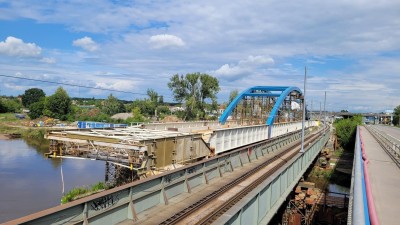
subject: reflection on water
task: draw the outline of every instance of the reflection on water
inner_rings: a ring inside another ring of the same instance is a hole
[[[345,194],[349,194],[350,192],[350,188],[335,184],[329,184],[329,191],[332,192],[340,193]]]
[[[350,188],[343,186],[335,184],[329,184],[329,187],[328,188],[329,192],[336,192],[334,193],[332,193],[329,194],[330,196],[343,197],[343,195],[340,195],[343,194],[347,194],[348,196],[350,192]],[[340,194],[335,194],[336,193],[340,193],[342,193]]]
[[[62,194],[61,171],[61,164],[62,166],[66,192],[74,187],[93,184],[100,181],[104,181],[105,173],[105,162],[89,160],[67,159],[46,159],[42,154],[48,151],[45,145],[37,149],[20,138],[16,140],[0,140],[0,223],[42,210],[51,207],[59,205]]]

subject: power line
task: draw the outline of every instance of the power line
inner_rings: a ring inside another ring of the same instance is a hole
[[[81,85],[66,83],[62,82],[50,81],[38,79],[28,78],[21,77],[8,75],[0,74],[1,77],[4,77],[17,79],[33,81],[47,83],[62,85],[70,86],[74,87],[78,87],[92,89],[101,90],[117,92],[132,94],[139,95],[147,96],[147,94],[140,93],[134,92],[117,90],[106,88],[96,87],[92,87]]]

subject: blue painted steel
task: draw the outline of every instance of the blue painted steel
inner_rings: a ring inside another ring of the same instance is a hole
[[[366,187],[364,173],[364,167],[363,163],[361,163],[362,182],[362,187],[363,199],[364,205],[363,203],[364,213],[365,223],[366,225],[370,225],[369,211],[368,206],[368,202],[366,192]],[[362,161],[362,159],[360,160]]]
[[[361,142],[359,134],[359,128],[357,128],[356,141],[355,145],[354,158],[353,170],[352,187],[351,194],[352,192],[352,198],[351,207],[349,207],[349,214],[351,214],[351,218],[348,222],[348,224],[368,224],[367,219],[369,220],[369,216],[367,218],[368,212],[366,207],[367,201],[365,197],[365,187],[363,169],[363,163],[361,149]]]
[[[77,126],[77,127],[82,129],[87,128],[99,128],[97,129],[106,128],[122,128],[127,127],[127,124],[113,124],[100,122],[84,121],[78,121]]]
[[[276,114],[280,106],[288,94],[289,95],[292,91],[296,91],[300,93],[302,93],[300,89],[296,87],[276,86],[255,86],[246,90],[241,93],[230,103],[221,116],[219,120],[220,123],[223,124],[225,123],[228,117],[232,112],[237,105],[244,97],[249,96],[255,96],[274,97],[278,97],[278,99],[275,104],[266,122],[267,125],[272,125],[274,121],[275,117]],[[254,91],[267,91],[264,93],[257,93],[259,92],[254,93]],[[270,92],[272,92],[280,91],[280,94],[272,93]]]
[[[289,87],[283,91],[278,99],[275,104],[272,110],[271,111],[266,124],[268,125],[272,125],[274,122],[275,116],[278,111],[278,110],[280,106],[283,102],[287,95],[289,95],[291,92],[296,91],[300,93],[302,93],[300,89],[296,87]]]
[[[259,97],[259,96],[266,97],[279,97],[280,95],[280,94],[264,93],[250,93],[246,94],[246,96]]]

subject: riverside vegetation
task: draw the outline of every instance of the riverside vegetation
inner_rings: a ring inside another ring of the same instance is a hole
[[[337,164],[335,165],[341,167],[350,168],[352,165],[343,165],[352,161],[353,154],[355,141],[356,130],[358,125],[361,125],[362,120],[362,116],[354,116],[353,118],[343,119],[335,121],[333,125],[335,129],[335,134],[338,141],[338,145],[336,149],[331,156],[331,160]],[[308,175],[308,181],[314,182],[320,187],[324,189],[329,184],[337,184],[342,186],[349,187],[352,178],[348,175],[338,171],[332,168],[324,168],[318,167],[320,166],[314,166]]]
[[[106,184],[103,182],[99,182],[93,185],[81,187],[76,187],[72,189],[64,195],[61,199],[61,204],[64,204],[83,197],[102,191],[112,188],[113,187]]]

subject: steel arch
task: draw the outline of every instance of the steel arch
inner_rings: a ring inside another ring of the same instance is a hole
[[[280,106],[288,95],[292,92],[295,91],[302,95],[301,90],[297,87],[291,86],[254,86],[244,91],[237,96],[228,106],[223,113],[219,119],[220,124],[224,124],[229,116],[237,105],[244,97],[249,96],[256,96],[275,97],[279,97],[275,103],[273,108],[270,113],[266,122],[266,125],[272,125],[274,121],[277,112]],[[256,93],[253,91],[265,91],[265,93]],[[271,93],[272,91],[277,92],[282,92],[279,94],[275,94]]]

